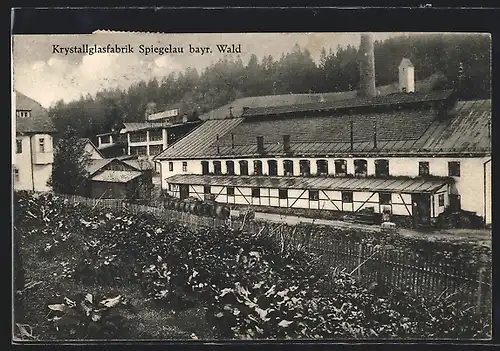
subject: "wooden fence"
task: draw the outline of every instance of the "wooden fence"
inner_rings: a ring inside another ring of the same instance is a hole
[[[149,213],[162,219],[178,222],[191,228],[211,227],[228,225],[236,229],[242,227],[251,234],[260,232],[264,235],[270,235],[287,245],[301,246],[313,253],[325,264],[351,273],[360,281],[367,284],[375,283],[393,286],[397,288],[409,290],[418,295],[427,298],[456,294],[463,302],[474,303],[476,307],[484,311],[491,311],[491,264],[479,264],[472,267],[466,262],[458,262],[440,257],[431,250],[420,252],[407,248],[394,249],[366,244],[348,237],[336,236],[332,238],[328,231],[311,230],[311,226],[305,227],[285,225],[275,223],[232,219],[228,221],[216,218],[199,216],[160,207],[132,204],[116,199],[93,199],[76,196],[63,196],[73,203],[81,203],[93,208],[107,208],[117,210],[124,210],[134,214]]]

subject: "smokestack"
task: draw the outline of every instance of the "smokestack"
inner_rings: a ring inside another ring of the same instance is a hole
[[[258,136],[256,137],[257,141],[257,149],[258,153],[263,153],[264,151],[264,140],[263,136]]]
[[[286,153],[290,152],[290,135],[283,135],[283,151]]]
[[[350,124],[350,150],[353,151],[353,122],[351,119]]]
[[[361,34],[361,39],[359,53],[360,84],[359,95],[362,97],[376,97],[375,74],[375,70],[374,51],[373,40],[370,33],[366,33]]]

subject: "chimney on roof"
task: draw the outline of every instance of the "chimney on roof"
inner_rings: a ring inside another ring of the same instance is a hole
[[[232,113],[233,108],[231,105],[229,108],[229,116],[232,117],[233,117],[233,111]]]
[[[216,141],[217,153],[218,156],[220,153],[220,149],[219,140],[219,136],[217,133],[216,137]]]
[[[148,102],[145,109],[145,121],[148,122],[149,122],[149,116],[154,113],[155,113],[156,109],[156,103],[154,102]]]
[[[290,144],[290,135],[283,135],[283,151],[286,153],[290,152],[291,149]]]
[[[371,34],[367,33],[363,33],[361,36],[360,48],[359,52],[360,86],[359,93],[361,97],[376,97],[375,75],[375,71],[374,50],[373,40]]]
[[[374,149],[377,149],[377,131],[376,120],[374,120],[373,125],[373,137]]]
[[[353,141],[354,141],[353,138],[353,122],[351,118],[350,123],[350,149],[352,152],[354,148]]]
[[[399,66],[399,92],[411,93],[415,92],[414,69],[414,67],[410,60],[406,58],[403,58]]]
[[[235,139],[234,134],[231,134],[231,148],[234,149],[235,145]]]
[[[264,137],[262,136],[258,136],[256,137],[257,141],[257,152],[261,154],[264,153]]]

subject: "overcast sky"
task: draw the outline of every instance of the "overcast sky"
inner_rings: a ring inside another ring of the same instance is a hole
[[[82,95],[93,94],[103,89],[117,87],[125,89],[132,84],[142,80],[146,81],[155,76],[160,79],[172,72],[181,71],[188,67],[195,67],[200,74],[203,69],[225,55],[217,51],[216,44],[241,44],[241,58],[246,65],[251,55],[256,54],[260,62],[263,56],[271,54],[277,60],[283,52],[289,52],[296,43],[310,51],[314,59],[318,60],[322,48],[336,50],[337,46],[359,45],[360,37],[359,33],[299,33],[175,34],[102,33],[87,35],[21,35],[13,37],[13,54],[14,88],[41,103],[46,108],[61,99],[67,102],[77,99]],[[84,44],[104,46],[108,44],[130,45],[134,48],[134,54],[60,54],[53,52],[53,44],[62,47],[80,46]],[[171,44],[175,47],[184,47],[184,54],[145,55],[138,52],[141,43],[147,47],[154,46],[162,47]],[[194,46],[212,47],[213,53],[203,55],[187,53],[190,44]],[[374,33],[373,40],[383,40],[390,37],[409,33]]]

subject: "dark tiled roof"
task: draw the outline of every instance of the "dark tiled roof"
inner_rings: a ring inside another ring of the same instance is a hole
[[[106,159],[92,159],[90,163],[87,165],[86,169],[89,173],[91,175],[95,174],[98,171],[107,165],[114,160],[113,158],[110,158]]]
[[[180,174],[167,178],[168,182],[174,184],[204,185],[223,186],[240,186],[266,188],[314,189],[317,190],[340,190],[363,191],[386,192],[411,193],[432,193],[453,181],[452,179],[444,178],[440,179],[406,178],[379,178],[365,177],[361,178],[345,177],[280,177],[258,176],[222,176],[200,175],[184,175]]]
[[[127,159],[121,161],[132,167],[138,170],[150,170],[154,169],[154,166],[152,162],[148,160]]]
[[[42,107],[39,103],[23,94],[16,91],[16,110],[26,110],[31,112],[29,117],[16,117],[16,133],[55,133],[56,130],[45,108]]]
[[[263,107],[250,108],[243,113],[242,117],[256,116],[284,114],[301,112],[322,111],[331,111],[364,107],[371,107],[389,105],[400,105],[414,103],[428,102],[448,99],[452,94],[454,90],[444,90],[442,91],[435,91],[423,93],[419,92],[413,93],[398,93],[375,97],[346,99],[329,102],[320,102],[305,104],[301,104],[281,106]]]
[[[232,106],[232,111],[233,117],[239,117],[242,115],[244,107],[254,108],[257,107],[264,107],[281,106],[302,104],[319,102],[322,101],[332,101],[355,98],[357,94],[357,91],[348,91],[346,92],[327,93],[319,94],[296,94],[274,95],[250,97],[241,98],[234,101],[221,107],[208,112],[200,116],[200,120],[217,119],[221,119],[230,118],[230,109]]]
[[[478,153],[491,152],[491,140],[488,136],[488,129],[491,118],[491,100],[486,100],[458,101],[448,117],[438,117],[435,111],[430,109],[402,110],[392,112],[314,117],[292,117],[261,120],[239,118],[206,121],[199,127],[160,154],[156,159],[178,159],[224,157],[258,157],[256,136],[264,136],[265,154],[261,157],[283,155],[282,137],[286,134],[290,135],[291,155],[299,156],[304,155],[383,154],[419,154],[426,153],[435,154]],[[350,118],[353,122],[353,147],[351,151],[350,134]],[[376,124],[377,148],[374,148],[373,131]],[[234,135],[234,149],[231,145],[232,139],[231,134]],[[219,151],[215,135],[219,135]]]

